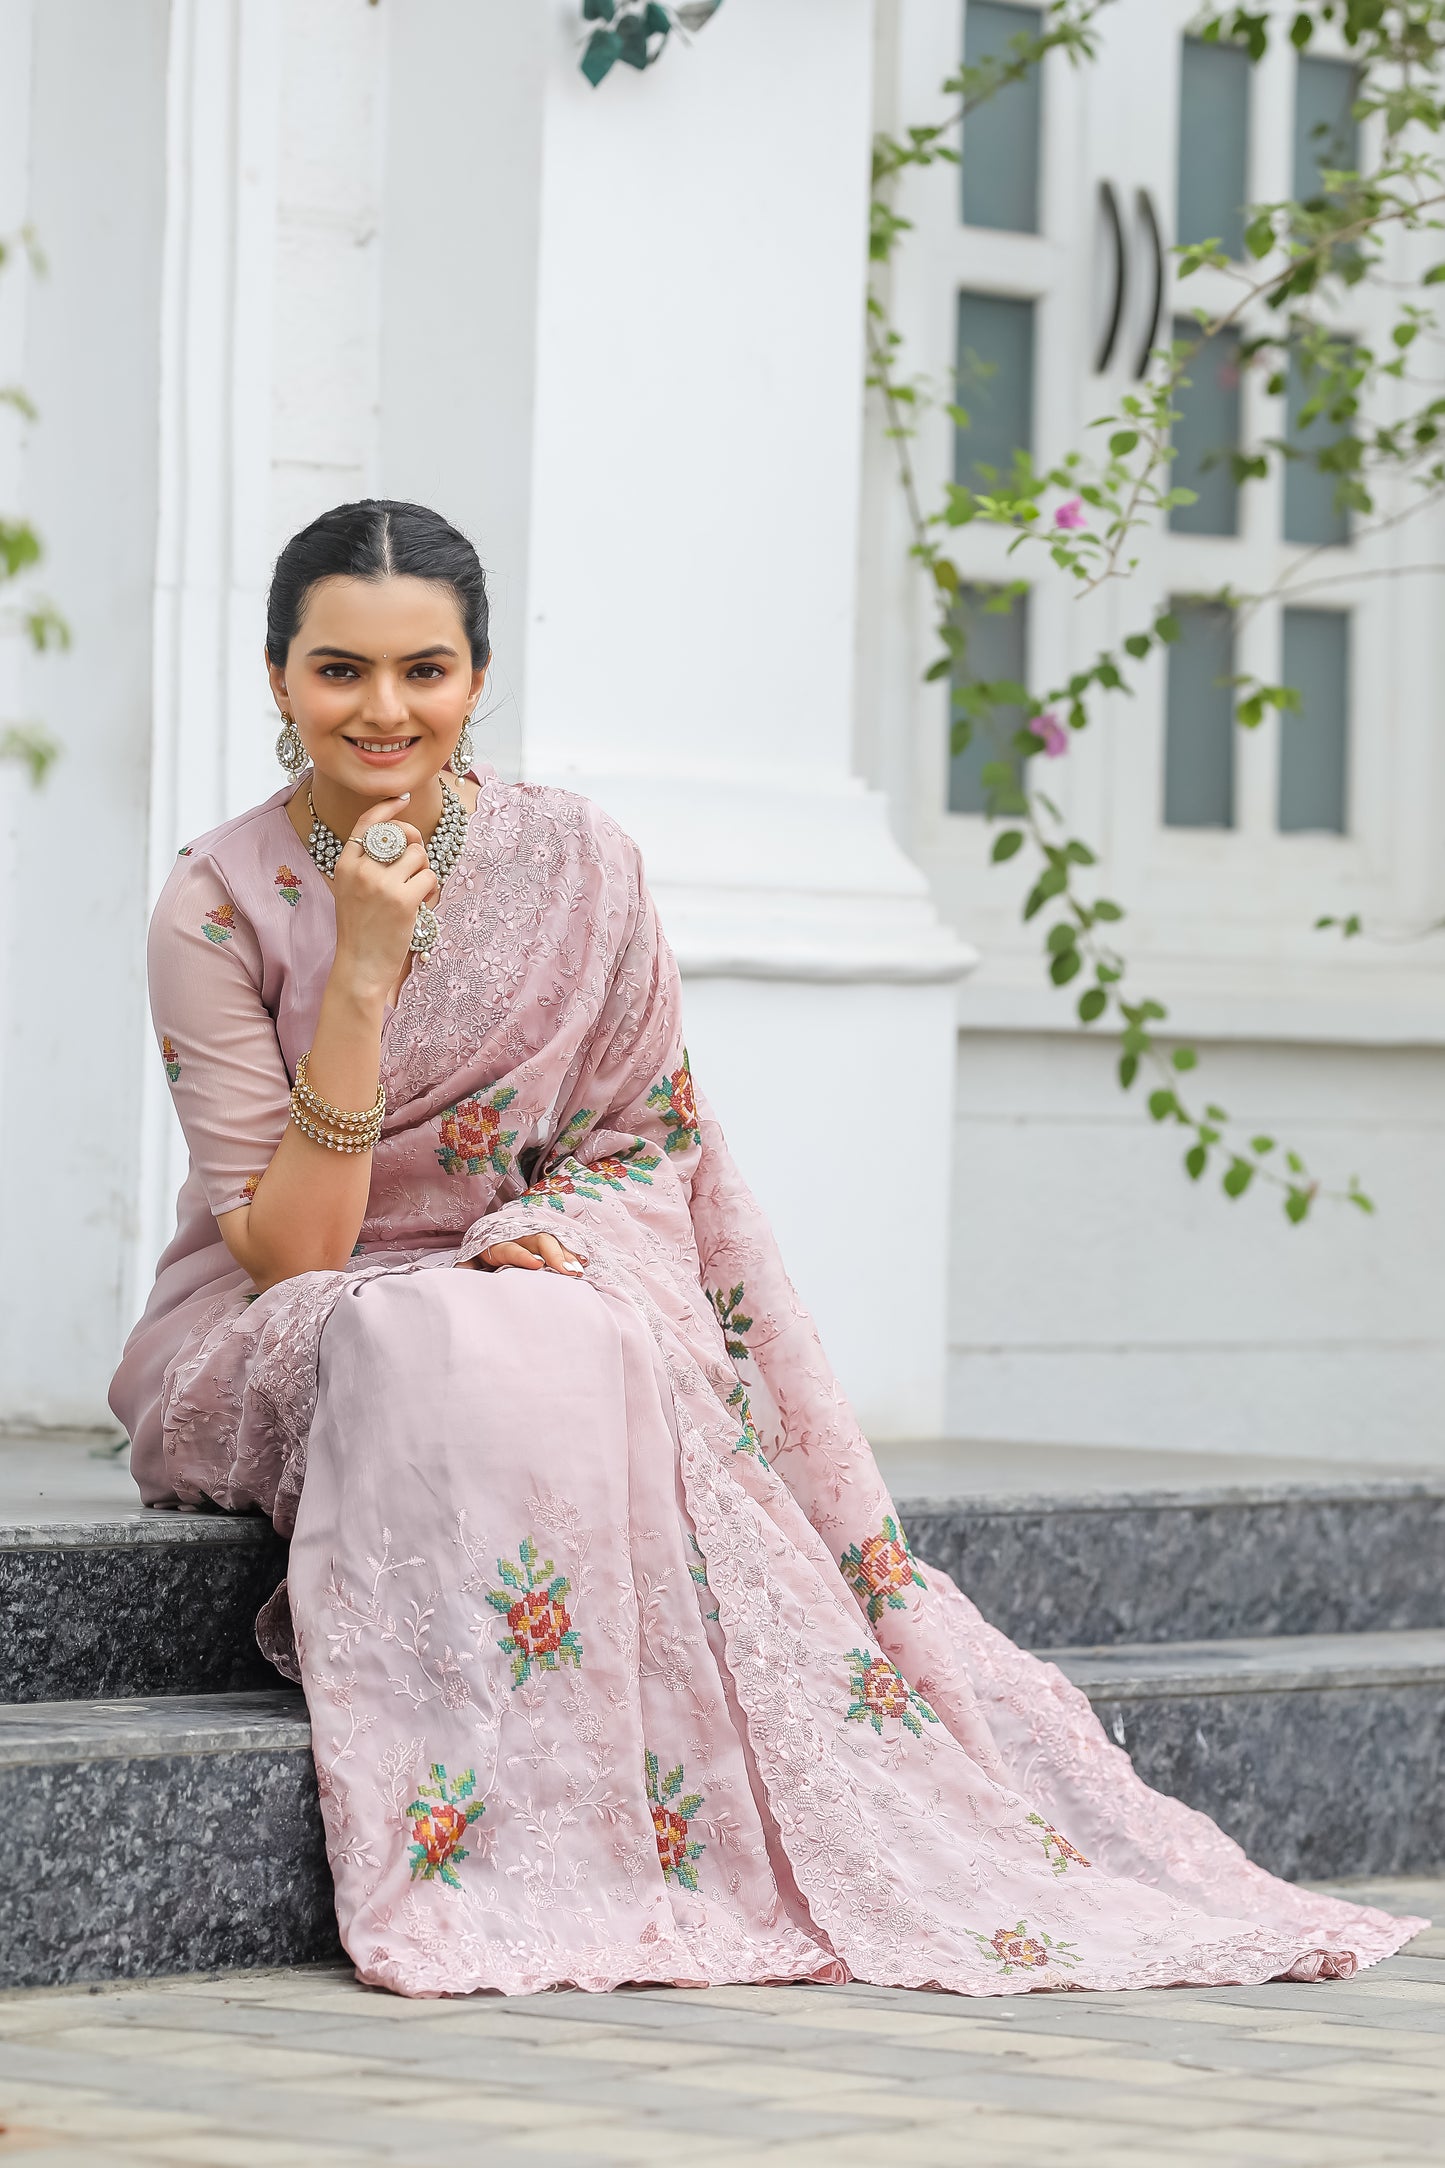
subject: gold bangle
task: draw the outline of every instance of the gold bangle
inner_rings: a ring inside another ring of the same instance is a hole
[[[296,1081],[290,1093],[291,1119],[301,1132],[327,1149],[353,1154],[371,1150],[380,1139],[385,1113],[385,1091],[379,1086],[375,1102],[363,1111],[342,1110],[321,1099],[309,1085],[308,1068],[309,1054],[303,1053],[298,1062]]]

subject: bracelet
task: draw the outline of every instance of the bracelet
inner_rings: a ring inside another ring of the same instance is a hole
[[[309,1054],[303,1053],[298,1062],[296,1080],[290,1095],[291,1119],[301,1132],[327,1149],[352,1154],[371,1150],[379,1140],[385,1115],[385,1091],[380,1085],[372,1107],[359,1112],[340,1109],[321,1099],[310,1086],[308,1075]]]

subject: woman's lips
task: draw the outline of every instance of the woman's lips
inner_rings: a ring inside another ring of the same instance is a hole
[[[380,747],[389,745],[389,741],[367,741],[348,738],[347,742],[366,764],[379,767],[397,764],[406,761],[419,739],[413,738],[400,745],[383,751]]]

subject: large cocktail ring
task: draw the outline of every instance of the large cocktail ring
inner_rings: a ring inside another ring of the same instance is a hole
[[[368,826],[361,839],[363,848],[374,861],[382,865],[392,865],[403,855],[407,848],[407,837],[402,827],[394,821],[384,821]]]

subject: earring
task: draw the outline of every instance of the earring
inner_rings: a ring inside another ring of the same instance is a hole
[[[466,774],[472,767],[475,755],[475,750],[471,733],[472,716],[464,718],[450,761],[451,770],[458,776]]]
[[[283,728],[277,738],[275,748],[277,760],[289,776],[296,777],[308,764],[308,756],[302,740],[292,717],[283,715]]]

